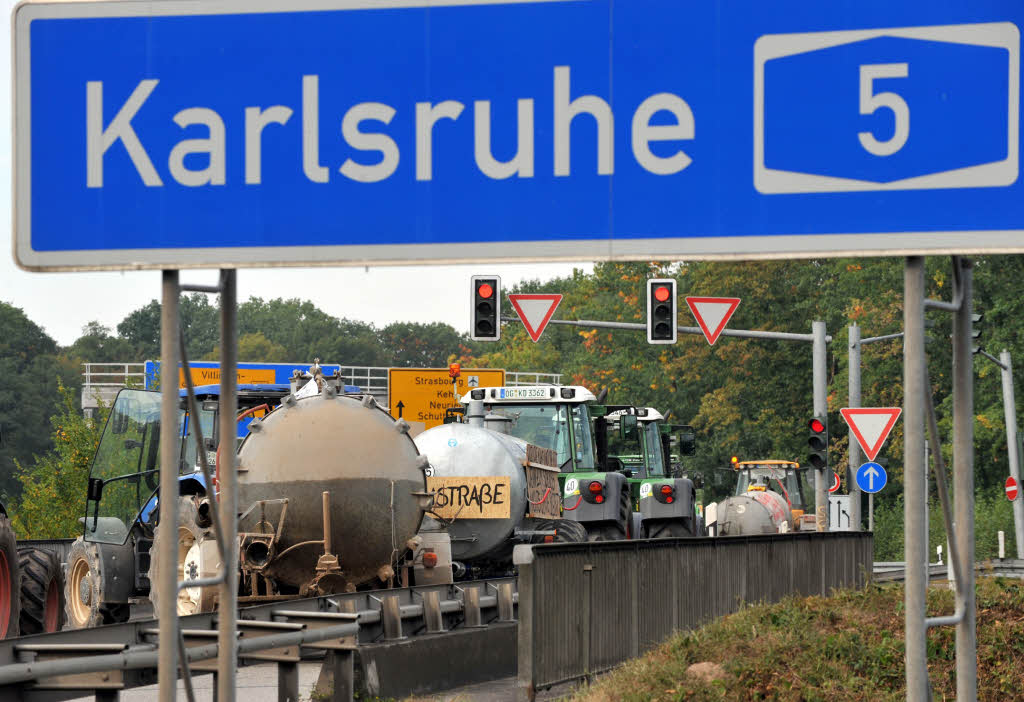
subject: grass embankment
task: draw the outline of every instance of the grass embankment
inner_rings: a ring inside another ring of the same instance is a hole
[[[622,666],[571,697],[578,702],[603,702],[641,700],[745,700],[749,699],[874,701],[904,699],[905,690],[903,586],[899,585],[873,585],[862,591],[839,591],[832,597],[788,598],[777,604],[748,606],[697,631],[678,634],[647,655]],[[978,693],[979,700],[1024,699],[1024,582],[999,578],[980,578],[977,585]],[[955,629],[945,626],[928,632],[929,673],[935,700],[955,699]],[[930,587],[928,593],[928,616],[953,613],[953,594],[945,587]]]

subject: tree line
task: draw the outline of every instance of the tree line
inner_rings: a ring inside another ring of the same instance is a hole
[[[688,469],[705,476],[707,498],[719,497],[733,487],[728,458],[805,460],[812,405],[811,343],[721,337],[713,347],[702,336],[682,335],[673,346],[651,346],[643,332],[550,325],[538,343],[532,342],[519,322],[505,324],[500,342],[474,342],[448,325],[401,322],[378,329],[369,324],[332,317],[308,301],[252,298],[239,306],[239,357],[244,360],[305,361],[319,356],[324,362],[385,366],[443,366],[456,359],[465,365],[563,374],[564,382],[583,385],[596,392],[608,388],[608,402],[654,406],[676,423],[694,425],[699,440],[697,455],[688,460]],[[682,298],[688,295],[740,297],[730,328],[810,333],[812,320],[824,320],[830,337],[827,368],[831,465],[839,470],[846,492],[847,430],[838,410],[847,405],[848,325],[858,323],[863,337],[891,334],[902,330],[903,259],[849,259],[795,261],[598,263],[593,270],[544,281],[528,281],[507,291],[561,293],[563,298],[555,319],[645,322],[645,279],[670,276],[678,281],[681,325],[695,325]],[[62,414],[58,382],[75,392],[82,363],[158,358],[160,305],[154,301],[128,315],[113,332],[93,321],[73,345],[62,349],[16,309],[0,304],[0,321],[8,332],[0,347],[0,397],[0,489],[14,498],[22,492],[13,458],[26,467],[55,448],[47,418]],[[992,355],[1009,349],[1018,379],[1024,370],[1024,304],[1015,288],[1024,270],[1024,256],[995,256],[974,258],[975,310],[983,314],[978,343]],[[975,483],[986,496],[999,494],[1008,469],[999,368],[978,355],[975,362]],[[862,347],[862,405],[902,406],[902,344],[897,340]],[[930,310],[927,350],[931,385],[943,437],[951,437],[951,320],[949,314]],[[181,298],[182,328],[190,358],[216,358],[219,335],[217,306],[197,293]],[[875,501],[880,510],[892,509],[903,493],[903,426],[899,422],[881,453],[891,482]],[[927,296],[951,300],[952,276],[949,258],[927,258]],[[1024,390],[1017,390],[1018,412],[1024,399]],[[950,444],[941,447],[951,465]],[[503,314],[514,315],[506,301]]]

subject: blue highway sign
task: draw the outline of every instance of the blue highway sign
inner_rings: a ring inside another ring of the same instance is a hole
[[[863,0],[852,4],[807,0],[692,2],[673,0],[297,0],[225,0],[216,3],[148,2],[24,3],[15,9],[15,258],[24,268],[50,270],[490,260],[716,258],[959,252],[1024,252],[1024,186],[1020,178],[1020,34],[1024,5],[1016,0]]]
[[[856,481],[861,491],[868,493],[876,493],[881,491],[885,486],[887,482],[887,474],[884,468],[879,464],[875,462],[867,462],[860,466],[856,474]]]

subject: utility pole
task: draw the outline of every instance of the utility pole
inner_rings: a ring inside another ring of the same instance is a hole
[[[852,529],[859,532],[862,528],[861,513],[861,492],[856,479],[856,474],[861,463],[861,452],[852,427],[848,427],[848,490],[850,497],[851,509],[850,516]],[[851,324],[848,329],[848,407],[855,408],[861,406],[861,354],[860,329],[857,324]]]
[[[1001,370],[1002,390],[1004,409],[1004,417],[1007,439],[1007,454],[1009,466],[1009,475],[1020,485],[1020,464],[1021,456],[1016,414],[1014,385],[1010,353],[1003,349],[998,359],[982,350],[978,353],[999,366]],[[1024,499],[1018,494],[1018,498],[1012,501],[1014,517],[1014,528],[1017,558],[1024,559]]]

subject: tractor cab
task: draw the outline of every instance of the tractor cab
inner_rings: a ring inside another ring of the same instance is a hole
[[[488,427],[516,437],[534,445],[556,450],[563,485],[567,474],[598,470],[592,419],[596,415],[603,416],[605,407],[597,405],[595,396],[586,388],[579,386],[528,386],[524,387],[505,387],[475,388],[462,398],[463,402],[474,400],[483,401],[487,412],[485,423]]]

